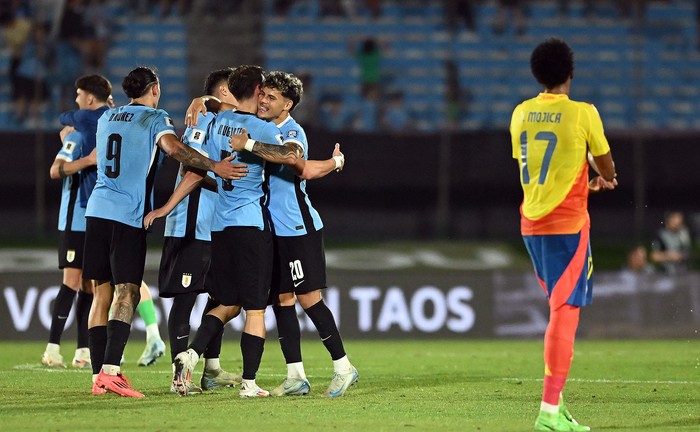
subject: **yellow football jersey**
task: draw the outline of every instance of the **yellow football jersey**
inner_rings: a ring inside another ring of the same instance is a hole
[[[559,94],[540,93],[537,97],[525,101],[516,107],[512,116],[510,128],[513,157],[520,162],[520,179],[524,194],[524,198],[521,210],[523,217],[533,222],[540,220],[553,213],[560,213],[569,221],[560,221],[569,226],[566,230],[580,229],[587,217],[588,175],[587,150],[595,156],[604,155],[610,151],[599,114],[593,105],[570,100],[567,95]]]

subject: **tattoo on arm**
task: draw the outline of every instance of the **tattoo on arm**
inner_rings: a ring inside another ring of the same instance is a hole
[[[283,163],[288,162],[293,163],[299,158],[303,157],[303,149],[298,145],[294,143],[288,143],[281,146],[262,143],[255,141],[252,152],[262,158],[270,162]]]
[[[175,159],[188,166],[206,171],[210,171],[213,170],[213,165],[212,161],[186,145],[182,144],[172,155]]]

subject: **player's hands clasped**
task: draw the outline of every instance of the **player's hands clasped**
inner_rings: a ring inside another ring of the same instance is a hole
[[[611,181],[605,180],[602,176],[597,176],[590,180],[588,186],[590,192],[598,192],[606,190],[611,190],[615,189],[618,183],[616,178]]]

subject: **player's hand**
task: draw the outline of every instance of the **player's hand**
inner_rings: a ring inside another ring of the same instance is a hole
[[[155,220],[166,215],[162,208],[158,208],[150,212],[145,216],[143,220],[143,224],[145,229],[149,229],[152,225]]]
[[[599,192],[605,190],[611,190],[615,189],[618,184],[617,179],[613,179],[612,181],[608,181],[601,177],[602,176],[597,176],[590,180],[588,186],[590,192]]]
[[[344,155],[340,150],[340,144],[336,142],[332,157],[336,162],[336,172],[337,172],[341,171],[344,167],[345,161]]]
[[[111,109],[115,108],[116,104],[115,103],[112,95],[109,95],[108,99],[107,100],[107,104],[110,109]]]
[[[248,172],[247,165],[242,163],[231,163],[236,157],[236,155],[231,155],[223,160],[215,163],[213,172],[220,177],[229,180],[238,180],[246,176]]]
[[[64,141],[67,135],[76,130],[75,129],[73,126],[64,126],[62,130],[59,132],[60,138],[62,142]]]
[[[229,140],[229,144],[233,152],[240,152],[244,150],[249,137],[245,128],[242,128],[241,132],[237,134],[233,134]]]
[[[188,108],[186,112],[185,125],[188,127],[193,127],[197,125],[198,121],[198,113],[206,114],[207,110],[204,98],[203,97],[199,97],[194,99]]]

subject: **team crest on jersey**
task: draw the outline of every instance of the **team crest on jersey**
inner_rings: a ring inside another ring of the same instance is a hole
[[[184,288],[188,288],[190,286],[192,279],[192,274],[188,273],[183,273],[182,278],[182,285]]]
[[[287,137],[290,138],[296,138],[297,136],[297,131],[295,130],[290,130],[289,132],[288,130]]]
[[[75,250],[67,250],[66,257],[67,262],[68,262],[72,263],[74,261],[75,257]]]
[[[173,127],[174,127],[174,124],[171,118],[169,117],[165,117],[165,121],[168,126]]]
[[[193,129],[190,134],[189,141],[192,142],[196,143],[201,145],[204,141],[205,136],[205,132],[203,130],[199,129]]]

